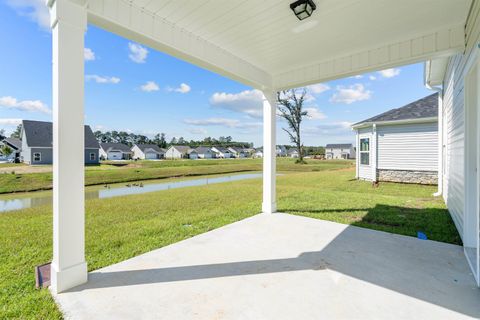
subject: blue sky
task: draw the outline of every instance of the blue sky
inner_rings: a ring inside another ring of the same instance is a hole
[[[174,136],[189,139],[201,139],[207,136],[217,137],[230,135],[237,141],[254,142],[255,146],[260,146],[262,139],[260,93],[252,88],[102,30],[90,25],[85,38],[85,122],[95,130],[122,130],[149,135],[161,132],[166,133],[168,139]],[[48,29],[48,12],[44,9],[44,0],[7,0],[0,4],[0,37],[7,46],[2,46],[0,64],[0,127],[10,133],[21,119],[27,119],[51,121],[51,35]],[[354,136],[349,125],[390,109],[402,106],[412,101],[432,93],[423,86],[423,64],[416,64],[329,82],[309,87],[310,97],[306,107],[311,116],[303,122],[304,145],[323,145],[327,143],[354,142]],[[281,129],[286,123],[278,120],[278,144],[289,144],[288,137]]]

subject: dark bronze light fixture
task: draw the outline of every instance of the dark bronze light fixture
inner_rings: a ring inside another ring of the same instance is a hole
[[[313,12],[316,8],[316,6],[313,0],[299,0],[292,3],[291,2],[290,7],[296,16],[299,20],[303,20],[311,16]]]

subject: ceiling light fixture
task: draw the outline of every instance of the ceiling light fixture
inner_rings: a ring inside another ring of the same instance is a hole
[[[299,20],[303,20],[311,16],[313,12],[316,8],[316,6],[313,0],[299,0],[290,4],[291,9]]]

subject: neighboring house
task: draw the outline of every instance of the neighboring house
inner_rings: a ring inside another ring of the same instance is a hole
[[[170,146],[172,147],[168,148],[165,154],[165,158],[170,159],[185,159],[189,158],[189,151],[192,149],[188,146]]]
[[[288,150],[287,155],[292,158],[297,158],[299,157],[299,153],[297,149],[296,148],[292,148]]]
[[[16,161],[16,162],[20,161],[21,153],[21,149],[22,143],[20,139],[14,138],[5,138],[0,144],[1,145],[7,146],[12,150],[11,154],[7,156],[3,156],[2,160],[12,161]]]
[[[355,149],[353,145],[354,144],[327,144],[325,148],[325,151],[326,159],[353,159],[356,157],[355,153]]]
[[[279,157],[286,157],[288,154],[287,148],[285,146],[281,145],[276,147],[276,156]]]
[[[244,148],[236,147],[229,147],[228,149],[230,152],[232,156],[232,157],[237,158],[244,158],[248,156],[248,154],[245,150]]]
[[[214,158],[214,153],[211,149],[210,147],[197,147],[195,150],[198,156],[198,158],[203,159],[210,159]]]
[[[189,149],[188,152],[188,158],[194,160],[199,159],[199,155],[197,151],[194,149]]]
[[[133,152],[133,159],[145,159],[150,160],[161,159],[165,158],[165,156],[166,150],[154,144],[137,144],[132,147],[131,151]]]
[[[212,147],[212,152],[213,150],[216,154],[216,157],[219,158],[231,158],[232,155],[228,148],[222,147]]]
[[[257,149],[256,149],[253,154],[254,158],[263,158],[263,149],[261,148]]]
[[[20,156],[21,161],[28,164],[52,164],[53,160],[52,143],[53,138],[52,123],[48,122],[27,120],[22,120],[22,140]],[[85,148],[84,159],[86,164],[99,164],[99,145],[89,125],[85,125],[84,137]]]
[[[411,103],[403,107],[391,110],[353,125],[352,128],[356,131],[357,151],[357,178],[373,181],[388,181],[408,183],[436,184],[438,172],[438,92]]]
[[[121,143],[100,143],[100,155],[102,159],[109,160],[128,160],[132,159],[133,153],[129,146],[125,144]]]

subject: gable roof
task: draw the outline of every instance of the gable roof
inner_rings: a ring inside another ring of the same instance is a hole
[[[188,153],[191,148],[189,146],[175,145],[176,146],[171,146],[171,148],[175,148],[176,149],[181,153]]]
[[[194,150],[199,154],[211,153],[213,152],[210,147],[206,147],[201,146],[199,147],[198,147]]]
[[[7,144],[13,148],[17,150],[20,150],[22,145],[22,141],[20,139],[14,138],[6,138],[2,141]]]
[[[357,127],[363,124],[373,123],[378,122],[390,122],[395,121],[414,120],[421,119],[434,118],[438,117],[438,92],[415,101],[406,105],[402,107],[390,110],[381,114],[365,120],[354,124],[352,127]]]
[[[22,129],[25,134],[26,139],[26,143],[28,147],[36,147],[51,148],[53,139],[53,127],[51,122],[38,121],[28,120],[22,120]],[[85,131],[84,130],[85,141],[85,148],[94,149],[98,149],[99,145],[89,125],[84,125]]]
[[[346,148],[350,148],[354,145],[350,143],[351,144],[327,144],[325,148],[340,149]]]
[[[151,149],[157,153],[165,153],[165,150],[161,148],[157,145],[153,144],[136,144],[137,147],[143,152],[147,151],[145,150],[147,149]]]
[[[216,148],[219,152],[224,153],[230,153],[230,149],[229,151],[228,148],[216,146],[213,148]]]
[[[124,153],[131,153],[130,146],[129,148],[126,144],[120,143],[100,143],[101,148],[106,152],[113,151],[111,150],[116,150],[120,151]]]

